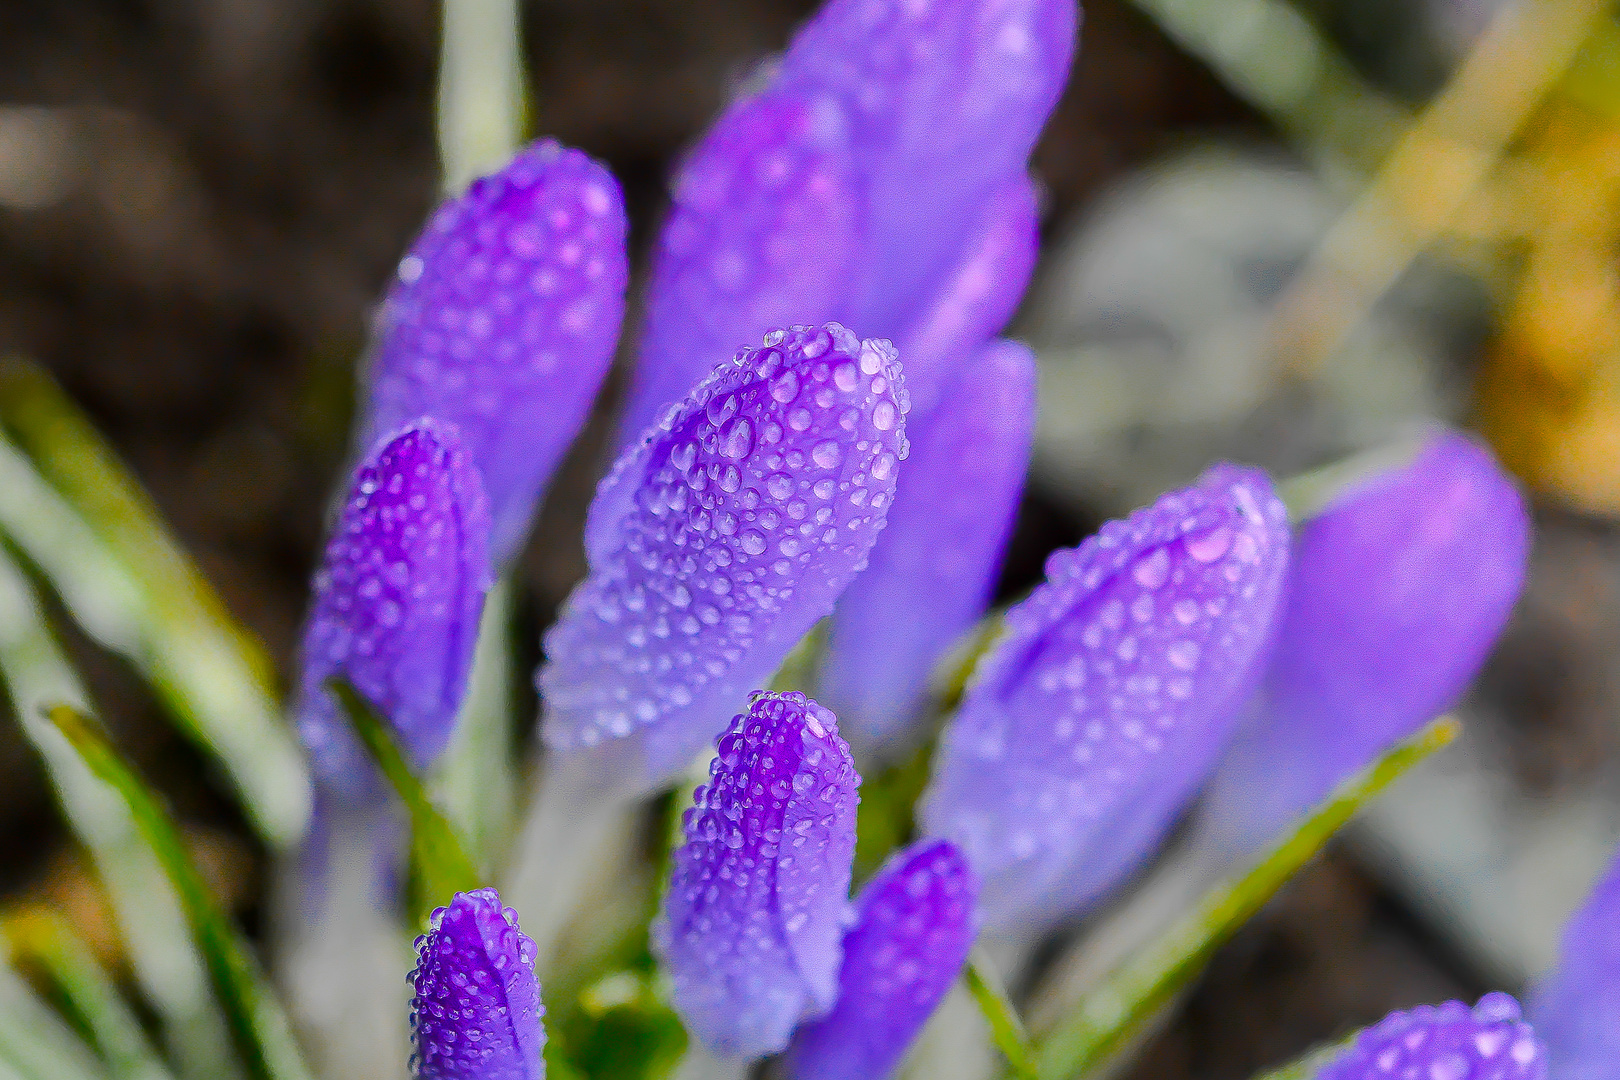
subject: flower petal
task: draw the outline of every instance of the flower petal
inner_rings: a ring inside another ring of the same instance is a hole
[[[1529,1003],[1530,1016],[1546,1044],[1551,1072],[1561,1080],[1614,1080],[1620,1073],[1620,998],[1620,872],[1619,859],[1605,873],[1581,908],[1573,915],[1565,928],[1558,965],[1541,981]]]
[[[1316,1080],[1377,1080],[1410,1076],[1430,1080],[1545,1080],[1548,1066],[1545,1051],[1528,1025],[1521,1020],[1518,1003],[1508,995],[1496,992],[1483,997],[1472,1009],[1457,1000],[1395,1013],[1358,1035],[1353,1046],[1316,1073]]]

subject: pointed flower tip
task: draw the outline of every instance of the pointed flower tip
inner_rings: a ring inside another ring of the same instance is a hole
[[[961,852],[947,840],[927,838],[897,852],[865,886],[856,901],[856,923],[845,937],[838,1003],[830,1013],[799,1028],[786,1056],[786,1071],[793,1080],[881,1080],[889,1076],[961,972],[978,931],[976,905],[978,882]]]
[[[1317,1072],[1317,1080],[1378,1080],[1409,1076],[1432,1080],[1546,1080],[1547,1054],[1528,1024],[1521,1019],[1518,1001],[1505,993],[1486,994],[1472,1009],[1457,1000],[1392,1014],[1357,1037],[1354,1045]]]
[[[479,474],[463,453],[455,428],[424,417],[385,441],[360,465],[315,579],[313,607],[304,635],[299,727],[321,780],[339,797],[358,800],[380,791],[373,769],[323,683],[334,674],[345,675],[390,722],[417,767],[427,766],[447,746],[465,687],[485,592],[491,584],[489,549],[490,522]]]
[[[629,738],[627,776],[614,780],[649,787],[679,773],[714,735],[713,716],[727,714],[770,675],[861,569],[886,519],[900,461],[906,455],[905,418],[908,403],[895,353],[886,341],[861,341],[839,324],[771,332],[762,347],[746,349],[719,367],[619,461],[593,501],[585,539],[591,570],[546,638],[547,663],[538,680],[547,705],[545,736],[550,746],[568,753]]]
[[[833,714],[802,694],[758,692],[717,742],[709,782],[696,790],[694,805],[683,817],[684,844],[677,851],[663,915],[655,927],[655,942],[673,982],[675,1006],[689,1028],[712,1052],[724,1057],[751,1058],[781,1050],[803,1016],[824,1012],[833,1004],[842,954],[841,937],[850,920],[849,895],[859,777]]]
[[[415,941],[419,961],[412,975],[413,1074],[423,1080],[545,1080],[543,1009],[534,969],[535,943],[519,929],[515,910],[503,906],[495,888],[456,894],[449,906],[433,911],[428,932]]]
[[[1112,522],[1078,548],[1055,553],[1048,561],[1046,582],[1007,614],[1003,640],[983,663],[943,743],[922,812],[927,831],[959,842],[983,879],[986,924],[998,930],[1049,922],[1082,909],[1112,887],[1149,852],[1210,769],[1254,680],[1270,634],[1288,553],[1287,513],[1262,472],[1220,464],[1189,489],[1171,493],[1124,521]]]
[[[519,542],[549,478],[585,418],[617,344],[627,278],[626,221],[618,186],[607,170],[583,154],[546,140],[521,150],[503,170],[473,182],[464,194],[443,205],[403,260],[379,318],[377,346],[364,425],[371,440],[424,413],[457,424],[468,453],[484,475],[495,524],[495,551],[503,562]]]

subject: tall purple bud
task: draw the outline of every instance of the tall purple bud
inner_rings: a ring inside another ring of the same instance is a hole
[[[873,549],[869,567],[836,606],[820,685],[824,696],[837,708],[856,743],[888,748],[903,740],[925,695],[929,676],[939,658],[981,615],[989,598],[1024,480],[1034,431],[1036,370],[1034,356],[1021,344],[1003,341],[990,345],[948,385],[944,398],[929,415],[910,421],[912,449],[886,529]]]
[[[789,320],[834,319],[893,338],[908,358],[915,342],[919,385],[931,391],[947,364],[963,363],[1009,317],[1023,290],[1033,259],[1034,200],[1024,164],[1065,83],[1076,37],[1075,0],[947,0],[924,5],[895,0],[831,0],[802,28],[756,89],[734,103],[689,155],[675,184],[675,205],[655,256],[646,323],[623,429],[630,438],[704,374],[710,358]]]
[[[1112,522],[1078,548],[1055,553],[1047,563],[1047,581],[1006,616],[1004,637],[982,664],[940,747],[921,814],[928,833],[955,840],[984,881],[981,905],[988,929],[1023,932],[1077,912],[1104,894],[1144,859],[1207,775],[1251,689],[1271,633],[1289,548],[1285,511],[1262,472],[1219,464],[1188,489],[1170,494],[1124,521]]]
[[[881,1080],[890,1075],[961,972],[977,932],[977,881],[963,856],[948,840],[922,840],[894,854],[856,899],[857,923],[844,938],[844,959],[839,981],[838,1005],[830,1013],[799,1028],[786,1056],[786,1073],[795,1080]]]
[[[344,675],[389,720],[415,766],[425,768],[447,747],[465,688],[485,592],[491,583],[488,510],[477,470],[469,463],[452,428],[423,418],[382,444],[360,465],[315,579],[313,608],[303,638],[298,726],[320,780],[343,802],[369,801],[382,793],[380,781],[324,683],[332,675]]]
[[[618,185],[606,170],[583,154],[546,140],[521,151],[499,173],[474,181],[465,193],[443,205],[403,260],[380,316],[362,435],[367,445],[417,416],[430,415],[458,426],[466,451],[483,475],[494,522],[493,550],[499,563],[512,557],[560,460],[583,422],[611,361],[622,320],[627,276],[626,221]]]
[[[782,1050],[800,1019],[828,1011],[837,997],[843,934],[851,919],[849,897],[859,779],[833,714],[801,694],[758,692],[717,742],[708,784],[697,789],[694,806],[683,815],[684,844],[677,850],[663,916],[654,926],[655,946],[672,978],[675,1007],[691,1032],[712,1052],[724,1058],[752,1058]]]
[[[539,986],[534,972],[535,944],[518,927],[517,912],[503,906],[495,888],[456,894],[448,907],[433,911],[429,932],[417,939],[418,964],[412,974],[413,1074],[423,1080],[544,1080],[543,1048],[546,1040]]]
[[[1559,962],[1552,972],[1544,978],[1529,1001],[1529,1013],[1546,1045],[1551,1074],[1559,1080],[1620,1080],[1620,940],[1620,859],[1606,871],[1581,909],[1574,914],[1565,928]]]
[[[1210,842],[1233,854],[1261,847],[1346,777],[1452,705],[1475,676],[1508,617],[1523,582],[1531,533],[1526,510],[1514,485],[1484,450],[1459,434],[1444,431],[1429,438],[1413,462],[1355,485],[1300,529],[1295,544],[1276,647],[1263,683],[1213,785],[1204,820]]]
[[[1393,1013],[1356,1037],[1353,1045],[1314,1073],[1315,1080],[1391,1080],[1410,1076],[1422,1080],[1545,1080],[1549,1072],[1546,1053],[1529,1026],[1521,1020],[1518,1003],[1508,995],[1496,992],[1483,997],[1472,1009],[1458,1001]],[[1558,1074],[1564,1080],[1573,1074]]]
[[[762,347],[746,349],[720,366],[622,457],[596,494],[585,531],[590,571],[545,639],[547,663],[540,673],[547,745],[566,755],[598,747],[604,785],[657,786],[689,765],[753,688],[762,685],[862,568],[888,512],[900,459],[908,453],[904,432],[907,401],[894,351],[886,341],[861,341],[840,325],[771,332]]]

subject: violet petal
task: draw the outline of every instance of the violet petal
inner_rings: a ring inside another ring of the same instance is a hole
[[[700,787],[683,818],[684,844],[677,850],[663,916],[654,927],[655,945],[672,978],[675,1007],[690,1031],[718,1056],[750,1058],[781,1050],[801,1018],[829,1010],[836,996],[843,935],[851,917],[848,895],[854,848],[858,776],[833,714],[799,693],[756,693],[719,740],[708,784]]]
[[[1218,464],[1189,489],[1169,494],[1124,521],[1112,522],[1078,548],[1057,552],[1048,560],[1046,582],[1007,614],[1003,639],[982,662],[959,713],[946,730],[920,816],[929,834],[949,837],[961,846],[985,882],[981,900],[987,927],[1000,932],[1033,929],[1086,908],[1144,859],[1204,779],[1253,684],[1269,640],[1287,558],[1286,512],[1262,472]]]
[[[1379,1080],[1408,1076],[1431,1080],[1546,1080],[1547,1056],[1528,1024],[1521,1021],[1518,1003],[1508,994],[1492,993],[1482,998],[1472,1009],[1457,1001],[1392,1013],[1374,1026],[1360,1033],[1352,1046],[1315,1073],[1315,1080]]]
[[[773,332],[764,347],[748,349],[719,367],[615,466],[592,505],[586,536],[590,571],[545,639],[547,663],[540,673],[547,744],[562,754],[601,747],[603,784],[651,787],[680,774],[754,687],[764,684],[798,640],[823,616],[866,561],[893,497],[898,462],[906,453],[904,418],[907,402],[897,361],[887,341],[860,341],[838,324]]]
[[[1529,1002],[1529,1014],[1546,1046],[1550,1072],[1560,1080],[1617,1080],[1620,1076],[1620,998],[1620,859],[1614,861],[1580,909],[1571,918],[1564,931],[1558,965],[1539,984]]]
[[[431,415],[458,427],[467,453],[483,474],[494,523],[493,550],[499,563],[512,557],[554,471],[582,424],[613,356],[623,315],[627,271],[626,220],[618,185],[604,168],[583,154],[545,140],[521,151],[501,171],[473,182],[464,194],[443,205],[403,260],[380,316],[362,434],[366,445],[419,415]]]
[[[977,933],[977,882],[963,855],[948,840],[921,840],[894,854],[862,890],[856,901],[856,925],[845,935],[838,1003],[832,1012],[799,1028],[786,1055],[786,1073],[794,1080],[880,1080],[890,1074],[960,974]]]

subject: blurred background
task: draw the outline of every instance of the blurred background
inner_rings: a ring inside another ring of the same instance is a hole
[[[1620,836],[1620,118],[1620,23],[1611,4],[1591,0],[1091,0],[1074,76],[1032,163],[1045,190],[1044,263],[1015,328],[1042,356],[1038,453],[1002,583],[1005,595],[1029,587],[1045,555],[1226,456],[1292,474],[1397,440],[1431,417],[1479,430],[1531,491],[1539,528],[1528,587],[1511,627],[1468,702],[1465,740],[1407,781],[1222,952],[1195,994],[1134,1067],[1140,1078],[1238,1078],[1399,1006],[1519,986],[1550,961],[1558,928]],[[286,678],[331,490],[345,461],[354,374],[374,301],[440,192],[434,122],[440,13],[428,0],[8,0],[0,6],[0,350],[44,363],[123,453],[236,616],[265,641]],[[529,0],[523,7],[531,128],[602,158],[625,185],[639,267],[663,210],[673,161],[758,61],[782,46],[811,0]],[[82,640],[68,642],[116,734],[174,803],[250,930],[259,920],[264,859],[230,799],[134,672]],[[64,905],[91,941],[110,948],[100,902],[23,738],[0,724],[0,909]],[[600,417],[557,484],[525,559],[521,617],[530,647],[584,567],[577,537],[606,436]]]

